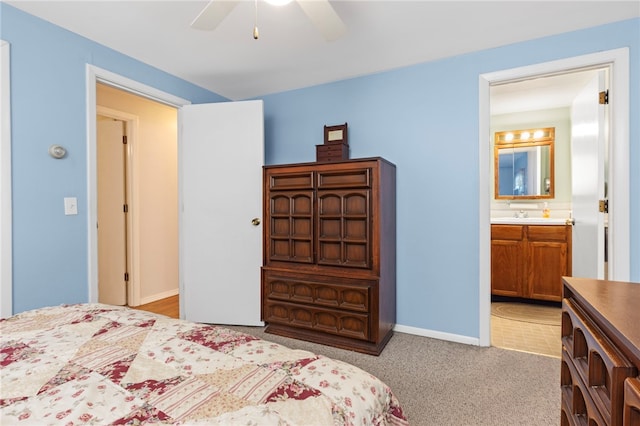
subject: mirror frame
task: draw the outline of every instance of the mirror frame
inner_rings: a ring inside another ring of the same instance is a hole
[[[494,142],[494,195],[495,199],[549,199],[554,198],[555,179],[554,172],[555,164],[554,155],[555,127],[544,128],[516,130],[496,132]],[[542,195],[499,195],[499,154],[501,149],[509,149],[529,147],[535,147],[538,146],[549,146],[549,174],[550,184],[549,193]],[[535,133],[540,131],[542,132],[542,136],[538,137],[534,137]]]

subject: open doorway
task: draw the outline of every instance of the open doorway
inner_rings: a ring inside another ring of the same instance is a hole
[[[573,171],[586,168],[575,162],[593,161],[606,166],[607,157],[594,158],[574,152],[573,136],[576,125],[573,120],[576,99],[598,75],[598,70],[589,69],[491,86],[491,135],[519,135],[518,129],[553,129],[553,135],[548,146],[555,167],[545,170],[543,166],[549,162],[529,160],[524,166],[529,171],[526,177],[546,178],[551,189],[551,195],[546,194],[532,182],[526,187],[529,193],[524,199],[514,195],[501,195],[508,189],[501,186],[499,199],[492,191],[491,213],[492,223],[491,345],[560,358],[561,346],[559,341],[561,321],[561,276],[572,275],[572,251],[577,258],[584,257],[581,249],[588,250],[588,259],[597,259],[598,247],[572,247],[571,240],[584,241],[584,226],[568,226],[562,222],[574,216],[574,198],[586,181],[594,186],[587,193],[599,193],[598,182],[581,177],[576,183],[573,179]],[[543,228],[521,227],[515,224],[504,226],[504,220],[524,213],[529,219],[542,218],[544,207],[549,220],[540,220],[537,226],[547,225]],[[527,155],[535,160],[538,152],[533,148],[515,148],[521,157]],[[500,168],[501,183],[512,189],[514,182],[507,182],[506,164]],[[506,160],[505,150],[516,158],[511,148],[501,148],[500,161]],[[523,232],[512,235],[505,232],[515,230],[514,225]],[[593,101],[597,103],[597,91],[593,90]],[[493,169],[492,177],[497,181],[497,170]],[[536,232],[548,231],[543,235]],[[494,221],[503,225],[493,225]]]
[[[178,197],[177,108],[99,82],[96,86],[97,124],[98,257],[98,301],[111,304],[138,306],[178,295],[179,289],[178,262]]]
[[[610,144],[606,154],[609,160],[608,179],[608,200],[615,200],[616,209],[609,213],[608,231],[609,229],[608,265],[609,279],[628,280],[630,269],[628,228],[629,230],[629,193],[628,134],[629,122],[628,99],[629,70],[628,49],[619,49],[593,54],[481,75],[479,80],[480,118],[479,159],[480,179],[480,208],[479,212],[480,228],[479,248],[480,252],[480,340],[480,346],[491,346],[491,234],[490,217],[492,198],[490,191],[493,177],[490,166],[493,156],[490,148],[491,128],[491,102],[490,87],[494,85],[527,80],[575,72],[573,71],[608,67],[615,96],[610,98],[610,109],[615,112],[610,118]]]

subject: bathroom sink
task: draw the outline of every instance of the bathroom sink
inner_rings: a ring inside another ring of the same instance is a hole
[[[534,225],[563,225],[567,223],[568,220],[571,224],[571,219],[561,218],[553,218],[531,217],[522,218],[512,217],[495,217],[491,219],[491,224],[523,224]]]

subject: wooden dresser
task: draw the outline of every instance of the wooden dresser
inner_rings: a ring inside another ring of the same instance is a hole
[[[572,275],[572,225],[515,225],[491,224],[491,295],[542,300],[560,302],[562,298],[562,277]]]
[[[562,332],[561,386],[562,390],[561,425],[611,425],[640,426],[640,336],[640,284],[568,277],[563,279]]]
[[[369,158],[328,163],[309,163],[264,166],[264,242],[262,276],[262,319],[267,323],[266,332],[320,343],[371,354],[378,355],[391,337],[396,318],[396,203],[395,166],[382,158]]]

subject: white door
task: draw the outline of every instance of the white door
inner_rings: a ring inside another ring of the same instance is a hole
[[[574,100],[571,111],[572,129],[571,151],[572,165],[572,206],[575,225],[573,230],[572,257],[572,275],[578,277],[603,279],[605,271],[604,254],[605,235],[604,230],[604,214],[599,212],[599,200],[605,199],[605,168],[604,161],[606,157],[605,144],[605,105],[599,104],[599,92],[604,91],[606,86],[606,71],[599,71],[597,75],[588,83]]]
[[[126,294],[127,290],[125,276],[127,271],[126,256],[126,215],[124,211],[124,206],[126,198],[125,187],[125,146],[123,142],[124,129],[122,121],[104,117],[97,117],[97,157],[98,215],[98,276],[99,302],[114,305],[127,305]]]
[[[181,269],[180,310],[182,318],[196,322],[243,325],[262,325],[260,318],[260,269],[262,262],[262,225],[252,223],[254,218],[262,219],[262,168],[264,160],[264,125],[262,100],[185,106],[180,110],[181,136],[179,145],[181,206]]]

